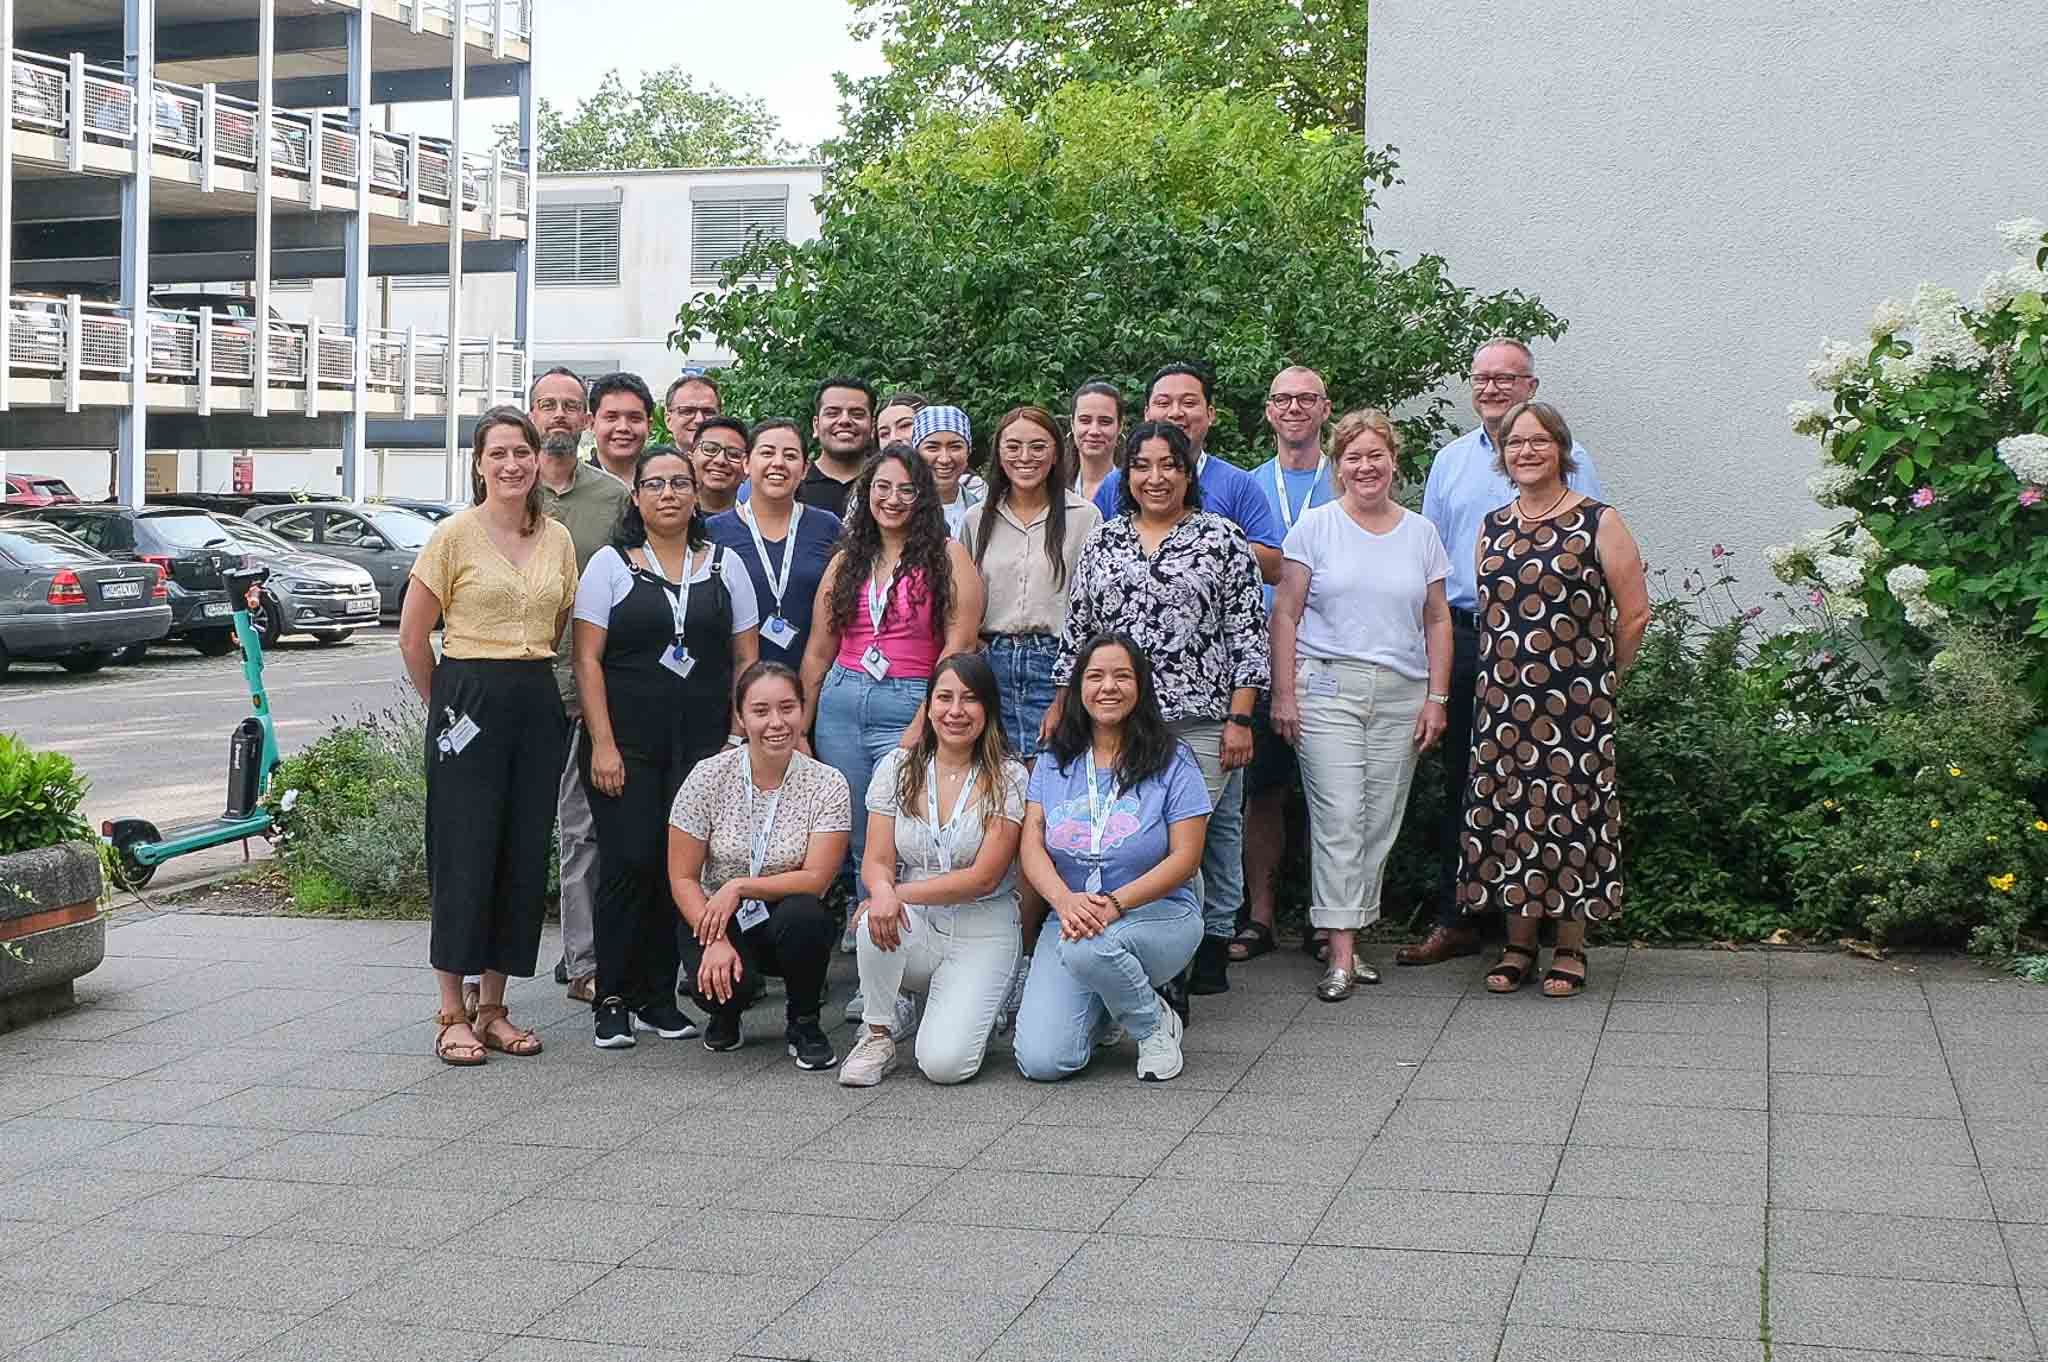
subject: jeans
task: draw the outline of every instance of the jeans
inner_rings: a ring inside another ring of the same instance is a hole
[[[927,694],[927,678],[874,680],[862,670],[835,664],[823,683],[817,709],[815,748],[817,756],[843,774],[850,786],[852,823],[849,851],[859,898],[865,901],[865,888],[859,876],[865,841],[867,815],[865,798],[876,764],[897,744]]]
[[[1469,927],[1458,893],[1464,813],[1472,752],[1475,696],[1479,667],[1479,637],[1476,622],[1468,612],[1453,611],[1453,655],[1446,728],[1442,742],[1445,789],[1445,806],[1437,833],[1440,864],[1436,924],[1454,930]]]
[[[573,722],[569,737],[569,755],[558,785],[557,824],[560,870],[560,914],[564,964],[572,980],[597,970],[594,928],[594,902],[599,873],[599,855],[594,821],[584,777],[584,762],[579,756],[585,734],[580,718]]]
[[[1163,1003],[1154,988],[1177,976],[1193,956],[1203,934],[1203,918],[1180,899],[1144,903],[1117,918],[1100,936],[1076,941],[1062,940],[1057,915],[1047,914],[1015,1023],[1014,1050],[1019,1070],[1025,1077],[1040,1081],[1056,1081],[1084,1070],[1092,1057],[1097,1030],[1105,1016],[1123,1026],[1134,1039],[1147,1039],[1159,1024]]]
[[[949,906],[905,905],[903,938],[897,950],[885,951],[875,945],[864,921],[856,931],[859,977],[865,1004],[863,1019],[868,1025],[893,1026],[898,993],[924,993],[927,1002],[914,1047],[919,1068],[932,1083],[953,1084],[972,1078],[979,1070],[1021,949],[1015,898],[1005,907],[988,904]]]
[[[728,939],[733,940],[741,958],[742,976],[729,1002],[720,1005],[698,990],[698,976],[704,952],[689,924],[678,919],[676,937],[686,993],[711,1016],[738,1016],[760,995],[764,974],[785,979],[786,1019],[815,1018],[821,1013],[826,975],[837,930],[834,920],[817,897],[801,893],[768,904],[769,918],[741,931],[735,918],[727,927]]]
[[[1417,758],[1413,733],[1427,693],[1427,684],[1369,662],[1302,659],[1298,676],[1299,756],[1307,798],[1312,851],[1311,923],[1315,928],[1357,929],[1379,919],[1383,869],[1400,830]],[[1334,680],[1337,694],[1313,694],[1311,680]]]
[[[1038,755],[1040,726],[1056,692],[1052,677],[1060,643],[1054,636],[1035,634],[1002,634],[984,637],[983,653],[995,674],[1002,708],[1002,726],[1013,756],[1028,764]]]
[[[1225,773],[1220,765],[1220,744],[1225,725],[1221,720],[1181,719],[1168,725],[1175,735],[1190,746],[1200,768],[1214,809],[1208,821],[1202,862],[1195,883],[1202,902],[1204,935],[1228,938],[1234,934],[1238,913],[1245,895],[1242,863],[1244,776],[1243,768]]]

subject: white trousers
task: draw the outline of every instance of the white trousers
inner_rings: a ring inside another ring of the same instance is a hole
[[[888,952],[875,945],[863,914],[856,929],[857,963],[864,1003],[863,1021],[869,1025],[894,1026],[898,992],[924,993],[926,1007],[914,1042],[918,1068],[935,1084],[961,1083],[978,1073],[1022,948],[1015,896],[1006,906],[985,903],[940,907],[905,904],[905,925],[899,948]]]
[[[1316,928],[1357,929],[1378,920],[1384,867],[1400,829],[1417,760],[1413,739],[1416,722],[1427,696],[1427,684],[1373,663],[1301,659],[1296,672],[1301,731],[1297,747],[1308,811],[1312,858],[1311,924]]]

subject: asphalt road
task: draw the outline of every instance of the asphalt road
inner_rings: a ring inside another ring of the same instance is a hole
[[[111,666],[91,676],[73,676],[52,666],[18,662],[0,682],[0,731],[15,732],[33,746],[66,752],[92,783],[84,811],[95,829],[103,818],[141,816],[164,825],[216,816],[224,809],[229,734],[250,709],[238,654],[205,659],[189,648],[162,644],[137,666]],[[358,632],[349,644],[321,648],[310,639],[290,638],[266,652],[265,679],[281,751],[288,756],[333,727],[337,718],[388,706],[402,695],[403,678],[395,624]],[[165,865],[150,887],[151,894],[220,873],[242,862],[242,846],[235,844],[190,855]],[[249,844],[252,856],[267,854],[261,839]]]

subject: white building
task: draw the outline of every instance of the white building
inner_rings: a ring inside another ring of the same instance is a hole
[[[1702,566],[1717,541],[1738,552],[1738,571],[1759,596],[1770,584],[1755,549],[1827,518],[1804,493],[1818,444],[1787,429],[1786,403],[1814,396],[1803,374],[1823,335],[1860,339],[1875,301],[1929,278],[1970,295],[2002,258],[1992,224],[2021,215],[2048,216],[2048,159],[2041,118],[2048,24],[2040,5],[1978,0],[1623,5],[1610,0],[1373,1],[1367,132],[1398,149],[1402,182],[1381,193],[1371,219],[1377,243],[1409,254],[1440,253],[1463,286],[1528,289],[1571,323],[1561,343],[1537,347],[1543,397],[1556,401],[1598,462],[1609,492],[1657,565]]]

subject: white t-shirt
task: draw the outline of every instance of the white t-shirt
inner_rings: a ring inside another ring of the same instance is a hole
[[[911,756],[907,750],[896,746],[878,762],[867,793],[867,810],[893,818],[900,884],[929,879],[945,872],[936,845],[929,795],[913,810],[900,809],[896,800],[902,763]],[[954,869],[965,869],[979,854],[985,830],[978,792],[970,790],[963,805],[945,811],[958,819],[949,845]],[[1025,812],[1027,774],[1021,762],[1007,761],[997,788],[998,817],[1021,825]],[[952,906],[964,908],[986,905],[1015,913],[1017,902],[1015,860],[995,890],[980,900]]]
[[[634,572],[615,547],[607,545],[594,554],[585,569],[576,594],[574,618],[608,629],[611,611],[631,592]],[[714,560],[720,560],[719,570],[731,600],[734,635],[757,626],[759,621],[757,601],[751,576],[736,554],[728,549],[721,556],[717,544],[704,547],[704,559],[694,570],[690,579],[692,586],[709,581]]]
[[[1337,501],[1305,511],[1284,539],[1283,558],[1305,566],[1311,573],[1306,605],[1297,634],[1298,658],[1374,662],[1410,679],[1427,681],[1429,672],[1423,613],[1429,584],[1444,580],[1451,570],[1448,555],[1433,522],[1406,509],[1391,531],[1377,535],[1361,527]]]

